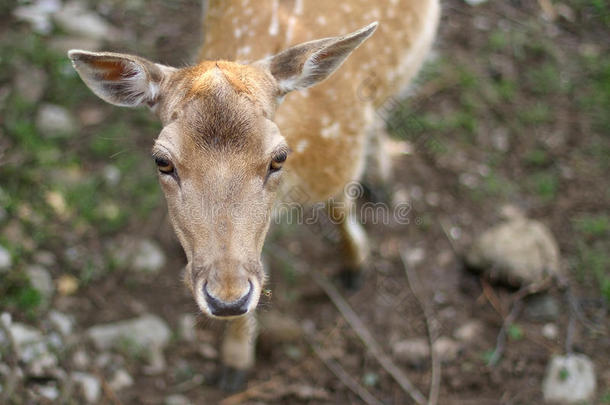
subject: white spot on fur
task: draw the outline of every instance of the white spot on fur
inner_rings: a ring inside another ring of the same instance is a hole
[[[334,138],[339,136],[340,132],[340,124],[339,122],[335,122],[335,123],[329,126],[323,128],[320,133],[323,138]]]
[[[271,36],[275,36],[278,34],[279,30],[279,19],[278,15],[279,11],[279,0],[274,0],[272,4],[272,8],[271,21],[269,27],[269,33]]]
[[[295,152],[297,153],[301,153],[304,152],[308,145],[308,141],[306,140],[300,140],[297,144],[295,148]]]

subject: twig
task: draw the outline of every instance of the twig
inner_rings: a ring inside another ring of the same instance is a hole
[[[522,301],[520,300],[515,301],[511,310],[507,317],[504,319],[503,324],[497,337],[496,347],[493,353],[488,362],[488,366],[495,366],[501,357],[505,347],[506,339],[506,333],[508,328],[513,324],[519,313],[521,309],[522,305]]]
[[[429,342],[431,358],[432,373],[428,398],[428,405],[437,405],[441,379],[441,363],[437,352],[434,347],[438,335],[436,326],[437,324],[431,306],[424,301],[416,291],[423,291],[417,273],[408,264],[403,252],[401,252],[400,256],[404,267],[407,280],[407,285],[414,296],[423,312],[426,324]]]
[[[408,378],[383,351],[363,323],[336,289],[322,274],[312,268],[310,272],[314,280],[325,292],[342,315],[347,321],[365,345],[380,364],[395,380],[408,395],[419,405],[424,405],[426,400],[422,393],[412,384]]]
[[[481,282],[483,293],[494,309],[502,318],[506,318],[506,311],[504,307],[500,302],[492,288],[489,284],[485,279],[481,278],[480,280]]]
[[[12,397],[19,377],[18,368],[18,362],[20,355],[19,347],[16,342],[10,328],[11,319],[9,313],[4,313],[0,315],[0,328],[6,337],[8,344],[9,355],[7,357],[10,367],[10,371],[5,380],[3,394],[0,398],[4,398],[3,403],[9,403]]]
[[[315,342],[312,336],[307,332],[305,336],[314,353],[339,380],[348,388],[364,401],[367,405],[384,405],[381,401],[376,398],[367,390],[346,372],[340,364],[334,361],[323,354],[319,346]]]

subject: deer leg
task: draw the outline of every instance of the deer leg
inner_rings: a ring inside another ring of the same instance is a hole
[[[358,223],[355,213],[355,201],[345,194],[340,201],[331,200],[328,204],[328,208],[329,216],[333,223],[337,225],[340,234],[343,252],[345,267],[339,275],[345,287],[349,289],[357,289],[361,285],[362,277],[362,270],[370,249],[365,231],[360,223]]]
[[[247,374],[254,364],[254,353],[257,330],[256,317],[252,314],[247,315],[227,321],[228,322],[221,350],[221,356],[223,364],[219,384],[220,388],[226,391],[233,392],[241,390],[245,387]]]

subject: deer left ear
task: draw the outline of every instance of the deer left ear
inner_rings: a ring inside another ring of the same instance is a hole
[[[78,50],[69,50],[68,55],[74,67],[87,86],[99,97],[109,103],[120,106],[134,107],[141,105],[147,105],[152,108],[157,102],[161,84],[165,76],[171,73],[174,69],[166,66],[160,65],[139,57],[123,54],[104,52],[90,52]]]
[[[257,63],[268,68],[277,82],[281,95],[284,95],[290,91],[310,87],[324,80],[340,67],[349,55],[361,44],[373,34],[379,24],[375,22],[357,31],[343,36],[322,39],[301,44],[288,49],[280,53],[258,62]]]

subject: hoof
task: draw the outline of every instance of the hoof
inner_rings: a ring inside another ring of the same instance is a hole
[[[338,276],[339,280],[345,289],[351,291],[356,291],[358,290],[363,286],[364,278],[361,270],[356,270],[347,268],[341,271]]]
[[[234,368],[233,367],[223,366],[221,372],[220,377],[218,383],[220,389],[226,392],[236,392],[244,390],[246,386],[247,378],[247,371]]]

